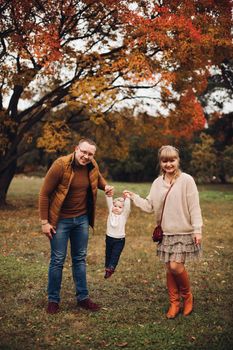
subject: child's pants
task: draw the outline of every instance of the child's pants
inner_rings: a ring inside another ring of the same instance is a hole
[[[105,261],[105,267],[115,269],[118,263],[119,259],[124,247],[125,243],[125,238],[114,238],[107,235],[106,236],[106,242]]]

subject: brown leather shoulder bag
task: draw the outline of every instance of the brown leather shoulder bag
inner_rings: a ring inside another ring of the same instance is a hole
[[[161,224],[162,222],[163,215],[165,204],[168,194],[170,191],[173,185],[174,184],[172,184],[166,194],[164,200],[161,215],[160,221],[158,225],[155,228],[152,235],[152,240],[157,243],[161,243],[163,238],[163,232]]]

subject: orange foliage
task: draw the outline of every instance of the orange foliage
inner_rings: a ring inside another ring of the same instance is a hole
[[[171,143],[176,142],[180,139],[184,139],[188,140],[192,138],[193,133],[203,130],[206,122],[202,107],[196,98],[192,90],[190,88],[186,93],[182,95],[179,101],[177,102],[176,107],[171,110],[169,115],[166,117],[161,116],[157,117],[152,117],[145,114],[138,117],[138,122],[137,126],[139,130],[138,133],[140,136],[147,135],[145,143],[147,147],[155,148],[159,147],[164,143]]]
[[[203,130],[206,121],[205,118],[202,107],[191,89],[182,95],[176,109],[169,114],[171,115],[167,119],[167,127],[166,134],[172,134],[176,139],[183,138],[188,139],[192,137],[194,132],[198,131]]]
[[[90,120],[95,126],[104,126],[109,114],[119,100],[129,100],[135,98],[137,89],[144,85],[156,86],[161,92],[161,106],[166,107],[175,106],[168,117],[147,118],[153,125],[158,126],[156,135],[161,138],[171,135],[177,137],[191,137],[192,133],[204,127],[204,115],[196,97],[206,88],[207,79],[211,65],[218,65],[225,58],[232,57],[231,29],[232,25],[231,0],[172,0],[162,0],[158,2],[149,0],[103,0],[99,1],[89,0],[26,0],[0,0],[2,14],[0,21],[1,42],[4,49],[0,52],[0,83],[2,96],[10,95],[10,102],[6,109],[8,118],[14,121],[17,125],[14,132],[18,142],[23,141],[23,134],[28,132],[38,122],[45,121],[50,112],[65,106],[76,113],[76,123],[80,121],[79,112],[84,110],[89,112]],[[19,99],[30,98],[33,105],[24,111],[19,111]],[[11,131],[7,131],[1,138],[10,142],[16,147]],[[155,138],[148,127],[136,132],[148,132],[148,138]],[[68,121],[68,117],[62,115],[64,126]],[[120,126],[113,117],[115,125],[121,130]],[[51,139],[55,140],[50,127]]]
[[[229,58],[232,52],[231,32],[230,31],[232,21],[231,16],[231,6],[230,1],[209,1],[203,0],[198,2],[191,0],[177,1],[163,1],[163,6],[156,5],[147,16],[143,12],[133,11],[128,11],[122,15],[123,20],[129,22],[127,41],[130,47],[138,50],[142,49],[148,58],[145,47],[151,53],[150,60],[155,63],[161,72],[170,71],[175,74],[177,83],[172,85],[176,91],[183,92],[189,84],[193,84],[195,89],[201,92],[205,87],[209,66],[221,62],[228,49]],[[153,57],[153,52],[161,52],[161,58],[160,60],[154,55]],[[143,1],[145,7],[150,5],[151,1]],[[220,53],[222,45],[225,47],[225,51]]]
[[[38,32],[34,33],[31,43],[31,46],[34,47],[34,52],[35,56],[37,59],[39,64],[43,63],[47,63],[48,64],[52,61],[56,61],[60,59],[62,54],[61,51],[61,45],[59,37],[59,34],[56,27],[52,24],[45,28],[38,28]]]
[[[71,135],[69,130],[63,121],[56,121],[54,122],[47,122],[43,127],[43,136],[38,139],[37,144],[38,148],[44,148],[48,151],[47,152],[51,153],[59,151],[64,150],[68,144],[69,139]]]

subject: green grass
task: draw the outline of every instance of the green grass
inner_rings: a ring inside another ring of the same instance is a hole
[[[0,328],[0,349],[8,350],[19,349],[92,350],[109,349],[113,350],[123,348],[133,350],[189,350],[230,350],[233,344],[232,308],[233,256],[232,258],[233,232],[232,214],[233,208],[233,185],[219,185],[199,186],[204,223],[204,237],[203,242],[204,254],[201,262],[187,265],[190,274],[195,300],[195,312],[187,319],[179,315],[174,321],[166,320],[165,315],[168,304],[164,268],[155,256],[155,245],[151,239],[153,224],[153,216],[142,212],[133,206],[127,225],[126,245],[116,272],[109,280],[103,280],[104,264],[105,234],[107,211],[103,192],[99,193],[95,234],[90,233],[88,257],[88,281],[91,297],[102,305],[102,311],[92,314],[76,308],[72,277],[70,255],[68,255],[63,274],[61,312],[54,316],[48,316],[44,310],[47,302],[46,290],[49,255],[49,241],[41,234],[38,216],[37,199],[42,180],[38,178],[16,177],[11,186],[8,199],[11,205],[0,212],[0,297],[1,301]],[[125,187],[146,197],[151,184],[136,184],[114,183],[118,196]]]

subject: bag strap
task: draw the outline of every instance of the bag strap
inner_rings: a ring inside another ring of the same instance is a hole
[[[165,196],[162,209],[160,221],[159,225],[161,225],[163,215],[165,204],[168,194],[169,193],[171,189],[174,184],[175,183],[173,183],[168,190]]]

